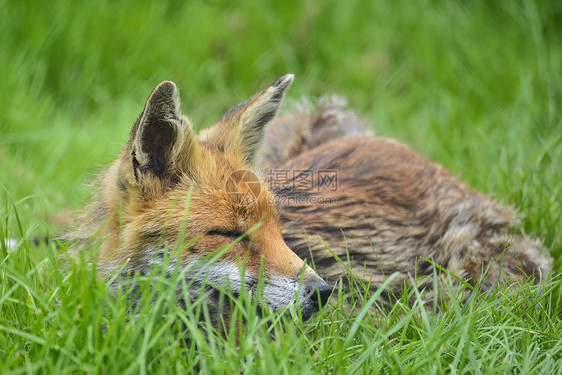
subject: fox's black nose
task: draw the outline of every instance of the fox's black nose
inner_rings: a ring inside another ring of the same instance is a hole
[[[325,282],[321,279],[318,279],[309,283],[310,293],[310,299],[317,304],[319,308],[326,305],[332,293],[332,287]]]

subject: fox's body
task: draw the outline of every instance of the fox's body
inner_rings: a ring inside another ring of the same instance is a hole
[[[287,244],[303,259],[313,257],[317,272],[330,283],[344,277],[347,271],[333,256],[332,251],[346,264],[349,260],[355,275],[375,290],[395,271],[401,274],[389,285],[396,296],[400,295],[402,281],[410,282],[410,276],[423,276],[433,274],[432,265],[421,258],[429,259],[456,275],[474,284],[487,272],[482,289],[490,289],[498,282],[525,274],[546,277],[552,264],[538,240],[510,234],[507,230],[517,222],[515,212],[474,191],[449,174],[443,167],[429,161],[398,142],[372,136],[352,112],[344,109],[341,103],[332,100],[321,104],[318,108],[304,108],[278,119],[270,125],[259,156],[269,183],[277,195],[284,228],[283,235]],[[336,180],[326,184],[319,173],[332,171]],[[289,139],[282,139],[279,134],[292,135]]]
[[[179,113],[178,91],[172,82],[164,82],[155,89],[131,132],[130,139],[119,157],[99,179],[99,193],[91,207],[85,210],[77,227],[66,236],[84,246],[95,238],[105,238],[99,245],[97,265],[100,271],[109,278],[121,269],[124,275],[138,273],[147,274],[152,266],[162,263],[166,250],[174,258],[179,255],[181,266],[194,289],[188,292],[198,296],[203,282],[210,285],[229,286],[234,294],[240,293],[242,279],[248,292],[256,292],[261,266],[264,274],[263,300],[275,311],[295,302],[297,293],[303,316],[310,316],[329,295],[332,289],[317,276],[313,270],[291,251],[282,239],[280,220],[268,188],[257,179],[248,183],[236,177],[238,171],[252,170],[256,151],[263,134],[263,127],[275,114],[292,79],[292,75],[286,75],[262,92],[226,113],[212,128],[206,130],[200,139],[195,135],[188,119]],[[236,240],[240,240],[210,264],[203,261]]]

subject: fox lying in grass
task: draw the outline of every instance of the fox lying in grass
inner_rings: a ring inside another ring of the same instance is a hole
[[[550,265],[537,240],[508,235],[507,229],[514,221],[514,212],[475,192],[452,177],[441,167],[417,155],[403,145],[370,136],[355,116],[335,103],[327,103],[317,111],[297,111],[266,126],[274,117],[294,77],[287,74],[250,99],[227,112],[217,123],[197,137],[188,119],[180,114],[177,88],[172,82],[162,82],[150,96],[120,156],[99,179],[99,193],[91,206],[84,211],[77,227],[65,236],[84,247],[100,234],[98,268],[108,277],[118,272],[147,274],[152,266],[161,264],[164,252],[180,251],[181,268],[199,270],[201,261],[221,247],[226,249],[214,263],[208,264],[205,272],[186,272],[186,278],[195,278],[193,294],[198,296],[203,281],[219,285],[229,284],[235,295],[243,286],[250,291],[255,290],[261,267],[264,275],[263,300],[275,311],[298,301],[305,319],[327,302],[332,288],[300,259],[312,257],[320,275],[332,281],[343,278],[347,272],[336,261],[321,239],[343,260],[350,259],[353,271],[372,288],[380,286],[388,274],[398,271],[402,275],[389,286],[398,296],[401,282],[409,274],[426,275],[432,273],[432,266],[421,258],[427,258],[473,283],[479,280],[483,270],[490,268],[484,287],[489,288],[509,275],[548,273]],[[301,178],[321,171],[336,173],[337,187],[323,185],[313,178],[311,186],[295,183]],[[273,170],[288,172],[289,177],[282,180],[268,177],[270,188],[253,174],[260,169],[264,173]],[[314,198],[333,198],[329,206]],[[224,246],[238,240],[230,249]],[[210,298],[210,305],[218,302]]]

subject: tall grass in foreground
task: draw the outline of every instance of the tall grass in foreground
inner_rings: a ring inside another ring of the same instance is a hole
[[[350,282],[350,293],[340,289],[331,304],[307,322],[299,321],[298,310],[287,310],[275,313],[258,308],[257,300],[244,292],[236,299],[230,299],[226,290],[224,303],[232,308],[232,317],[220,324],[210,324],[208,307],[205,303],[205,292],[191,301],[187,295],[184,276],[179,268],[166,276],[166,266],[153,269],[149,275],[134,277],[134,287],[111,289],[85,261],[85,255],[74,256],[65,268],[61,267],[61,254],[68,256],[66,247],[42,246],[40,257],[24,234],[13,250],[0,246],[0,374],[34,373],[117,373],[128,374],[161,373],[316,373],[523,373],[560,373],[562,369],[562,316],[560,291],[562,280],[558,277],[539,287],[524,281],[516,290],[503,286],[488,295],[480,295],[478,289],[465,285],[455,289],[446,278],[435,277],[434,290],[420,290],[405,286],[401,299],[388,311],[380,308],[380,298],[386,298],[382,288],[371,294],[357,282]],[[422,303],[421,293],[441,293],[440,303],[430,307]],[[2,212],[2,223],[17,219],[16,211],[11,208]],[[173,259],[164,259],[164,265],[170,264]]]

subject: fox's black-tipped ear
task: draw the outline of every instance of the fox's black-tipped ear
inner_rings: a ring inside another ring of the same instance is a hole
[[[220,150],[224,152],[234,148],[235,152],[241,152],[244,156],[245,161],[249,164],[253,164],[256,153],[263,139],[265,125],[271,121],[279,109],[288,88],[294,80],[294,74],[288,74],[281,77],[270,86],[246,101],[228,111],[219,121],[210,128],[201,133],[202,140],[212,143]]]
[[[129,146],[135,177],[140,182],[140,175],[150,173],[162,179],[172,170],[179,159],[179,155],[190,136],[194,138],[190,126],[185,121],[179,110],[179,93],[175,84],[166,80],[158,85],[147,100],[144,110],[132,130]]]

